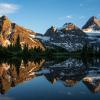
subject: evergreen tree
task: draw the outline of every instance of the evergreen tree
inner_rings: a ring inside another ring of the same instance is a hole
[[[29,46],[25,44],[23,48],[23,49],[22,53],[24,54],[22,54],[24,58],[28,58],[29,56],[28,47]]]
[[[19,34],[16,40],[15,47],[15,51],[17,51],[21,50],[20,39]]]

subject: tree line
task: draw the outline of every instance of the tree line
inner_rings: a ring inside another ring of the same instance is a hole
[[[35,59],[35,57],[38,58],[42,52],[43,52],[41,48],[35,48],[37,47],[31,48],[30,47],[29,49],[28,44],[24,44],[24,45],[22,48],[20,42],[20,37],[18,36],[16,40],[16,43],[14,44],[11,43],[8,47],[3,47],[5,46],[0,45],[0,58],[4,58],[17,57],[22,57],[24,59],[30,58],[34,57]]]
[[[20,37],[18,36],[16,40],[16,43],[15,44],[11,44],[7,47],[2,47],[4,46],[0,45],[0,58],[4,58],[17,57],[21,57],[22,59],[37,58],[43,57],[46,58],[53,59],[53,58],[57,59],[57,57],[60,57],[65,58],[70,56],[81,57],[91,57],[98,56],[99,58],[100,54],[100,46],[98,47],[99,46],[94,46],[89,44],[85,44],[82,49],[75,51],[71,52],[64,49],[60,47],[52,48],[46,48],[46,50],[44,51],[39,47],[40,48],[33,47],[35,48],[30,48],[29,49],[28,44],[24,44],[23,48],[20,43]]]

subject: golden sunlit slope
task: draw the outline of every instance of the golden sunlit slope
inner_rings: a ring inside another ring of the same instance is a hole
[[[20,39],[20,42],[23,47],[24,44],[28,44],[29,48],[34,47],[32,48],[37,47],[38,48],[39,47],[43,49],[44,50],[45,49],[43,45],[40,41],[36,39],[31,39],[33,38],[29,35],[36,35],[36,33],[30,30],[20,26],[16,24],[11,22],[6,16],[2,16],[1,18],[0,16],[0,44],[7,47],[10,43],[13,43],[13,45],[16,41],[16,39],[19,35]]]

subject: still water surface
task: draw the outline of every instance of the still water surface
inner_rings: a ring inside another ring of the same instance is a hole
[[[7,63],[3,62],[0,65],[0,100],[76,100],[74,99],[81,100],[100,100],[100,59],[94,59],[90,61],[92,62],[88,61],[81,60],[79,59],[70,58],[63,61],[56,61],[58,62],[52,61],[46,61],[43,59],[42,58],[39,62],[33,61],[29,61],[27,62],[21,61],[20,64]]]

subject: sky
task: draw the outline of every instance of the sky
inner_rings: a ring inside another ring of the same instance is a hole
[[[95,17],[100,18],[100,0],[0,0],[0,16],[4,15],[8,16],[9,19],[14,22],[18,24],[19,25],[24,26],[24,27],[32,30],[36,32],[43,33],[45,33],[47,29],[53,25],[53,26],[60,27],[64,24],[68,22],[71,22],[75,24],[79,27],[81,28],[85,23],[91,16],[97,16]]]

